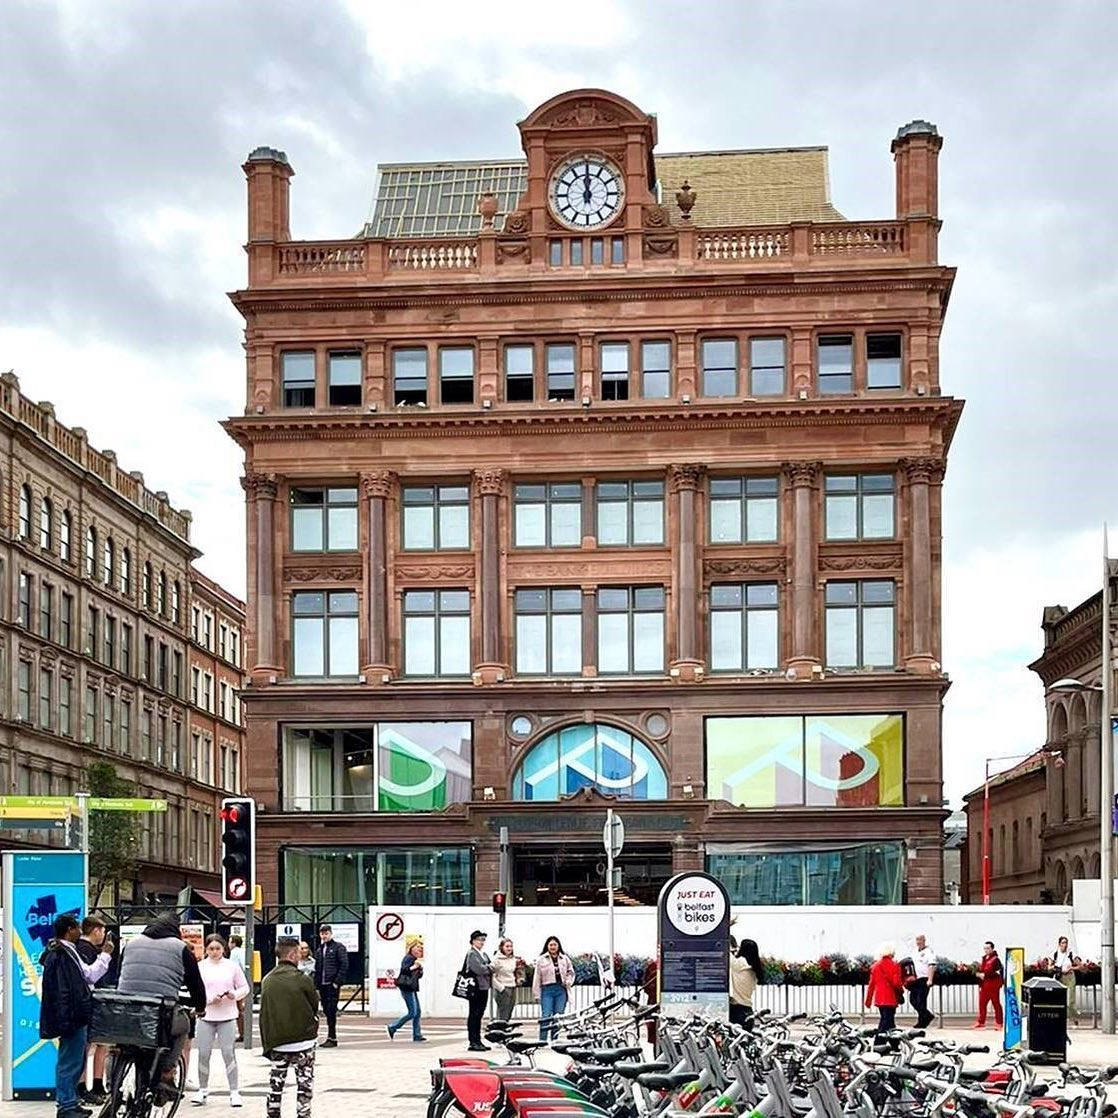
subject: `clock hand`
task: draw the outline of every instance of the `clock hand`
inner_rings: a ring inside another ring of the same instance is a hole
[[[590,174],[586,173],[583,180],[584,186],[583,197],[584,203],[589,204],[592,198]]]

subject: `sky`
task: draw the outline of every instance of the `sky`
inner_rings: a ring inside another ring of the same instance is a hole
[[[892,217],[895,181],[888,146],[898,126],[916,117],[932,120],[945,138],[940,164],[941,261],[959,268],[940,352],[943,391],[968,401],[945,479],[944,665],[952,680],[944,717],[946,790],[952,801],[981,780],[985,757],[1031,752],[1044,738],[1043,694],[1027,664],[1041,651],[1040,615],[1046,604],[1073,605],[1095,591],[1101,579],[1101,525],[1108,517],[1118,535],[1117,452],[1105,401],[1113,398],[1113,362],[1107,341],[1118,321],[1118,209],[1115,192],[1118,79],[1110,45],[1118,39],[1118,3],[864,3],[599,1],[582,9],[531,3],[194,2],[4,1],[0,33],[0,369],[14,369],[27,396],[54,402],[60,421],[87,428],[91,440],[193,513],[202,570],[243,595],[245,576],[240,453],[217,424],[245,407],[241,321],[224,294],[245,284],[243,158],[262,143],[284,149],[293,163],[292,228],[300,240],[351,235],[369,216],[377,162],[520,156],[515,122],[556,92],[585,85],[610,88],[657,116],[662,151],[828,145],[833,203],[850,219]]]

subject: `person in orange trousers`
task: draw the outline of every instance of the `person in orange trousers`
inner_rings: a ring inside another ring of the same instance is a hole
[[[995,1027],[1001,1028],[1003,1024],[1003,1017],[1000,993],[1003,982],[1003,972],[1001,963],[992,941],[986,941],[984,945],[984,954],[978,965],[979,987],[978,999],[979,999],[977,1019],[972,1028],[983,1028],[986,1024],[988,1006],[993,1006]]]

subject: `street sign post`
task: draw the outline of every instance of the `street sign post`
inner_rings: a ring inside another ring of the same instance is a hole
[[[610,976],[616,976],[614,960],[615,956],[615,935],[614,902],[615,876],[614,861],[622,852],[625,834],[623,819],[611,807],[608,811],[603,832],[603,839],[607,860],[607,882],[609,969]]]

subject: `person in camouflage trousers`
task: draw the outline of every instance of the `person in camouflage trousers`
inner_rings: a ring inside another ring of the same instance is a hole
[[[299,942],[295,938],[280,937],[276,943],[276,966],[264,979],[261,989],[260,1024],[263,1053],[271,1062],[266,1110],[268,1118],[280,1118],[281,1102],[290,1069],[294,1069],[298,1118],[310,1118],[313,1093],[315,1055],[318,1030],[318,995],[312,979],[298,969]]]

